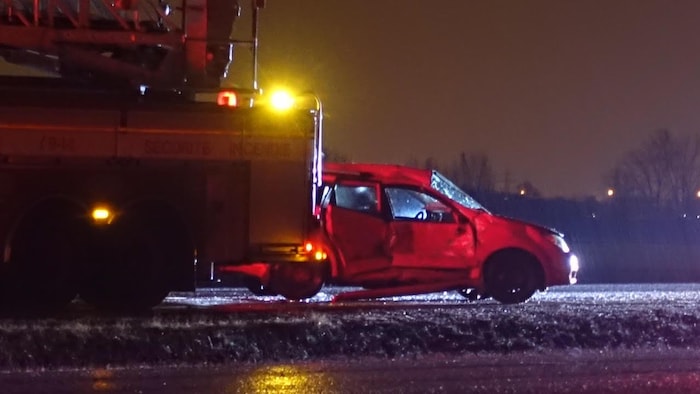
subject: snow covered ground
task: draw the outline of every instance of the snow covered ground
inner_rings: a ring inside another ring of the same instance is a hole
[[[527,303],[516,305],[503,305],[487,300],[470,303],[454,293],[443,293],[330,306],[326,301],[339,289],[326,289],[311,302],[290,304],[274,298],[265,300],[266,309],[234,309],[228,312],[219,306],[229,303],[259,305],[259,300],[239,291],[216,289],[199,292],[195,296],[174,295],[167,300],[165,308],[145,317],[102,316],[88,313],[74,313],[48,319],[0,318],[0,370],[137,365],[179,365],[214,364],[366,356],[395,359],[429,354],[502,353],[572,349],[592,350],[637,349],[700,349],[700,284],[665,285],[583,285],[557,288],[537,295]],[[195,309],[184,308],[180,305],[198,305]]]

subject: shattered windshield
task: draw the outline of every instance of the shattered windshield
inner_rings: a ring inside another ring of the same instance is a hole
[[[487,211],[484,207],[473,198],[437,171],[433,171],[431,179],[431,187],[435,190],[463,206],[470,209],[481,210]]]

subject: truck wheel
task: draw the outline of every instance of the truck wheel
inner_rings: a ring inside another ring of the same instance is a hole
[[[124,218],[104,231],[97,245],[101,261],[87,276],[80,292],[81,299],[100,309],[123,311],[136,311],[149,309],[159,304],[168,294],[168,274],[165,250],[166,246],[158,239],[159,230],[137,215]]]
[[[261,283],[259,279],[255,278],[245,278],[244,284],[248,290],[252,293],[257,296],[270,296],[279,295],[267,286],[265,286]]]
[[[42,206],[37,207],[24,218],[13,235],[10,262],[3,273],[2,289],[9,294],[3,294],[3,300],[7,300],[8,307],[25,311],[52,311],[63,307],[68,304],[77,296],[79,267],[86,262],[85,240],[89,231],[88,222],[81,220],[78,208],[61,203],[48,203]]]
[[[534,258],[524,253],[514,251],[511,253],[503,253],[494,257],[493,260],[489,261],[485,269],[484,277],[487,293],[499,302],[506,304],[514,304],[523,302],[530,298],[538,288],[539,270],[539,266],[537,262],[533,260]]]
[[[319,292],[322,287],[324,282],[323,269],[321,265],[310,263],[280,263],[275,266],[271,272],[270,287],[272,291],[285,297],[290,300],[299,300],[313,297]]]

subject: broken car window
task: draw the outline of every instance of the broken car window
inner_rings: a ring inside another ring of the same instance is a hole
[[[458,187],[448,179],[438,172],[433,170],[431,181],[431,187],[443,195],[465,207],[471,209],[486,211],[487,210],[472,197]]]
[[[362,212],[375,213],[379,211],[378,207],[376,191],[374,187],[363,185],[335,185],[335,205],[339,207]]]
[[[449,207],[430,195],[419,191],[403,188],[390,188],[385,189],[387,194],[392,212],[393,218],[399,220],[418,220],[436,222],[454,222],[454,216]]]

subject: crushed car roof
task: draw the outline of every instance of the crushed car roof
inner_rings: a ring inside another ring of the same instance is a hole
[[[431,181],[432,170],[422,169],[400,165],[388,164],[360,163],[333,163],[325,162],[323,169],[323,175],[324,181],[329,182],[335,181],[338,178],[378,181],[384,183],[402,183],[417,184],[429,186]]]

